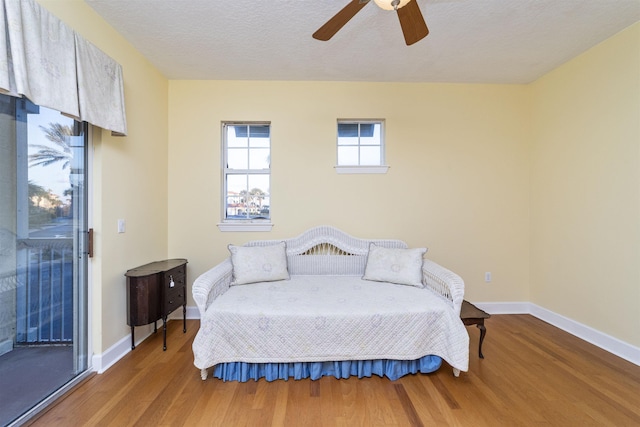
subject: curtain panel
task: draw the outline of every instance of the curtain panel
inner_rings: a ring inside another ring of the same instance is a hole
[[[0,0],[2,4],[0,11],[0,91],[16,97],[24,96],[36,104],[57,110],[81,121],[85,121],[120,135],[126,135],[127,131],[124,98],[122,66],[75,32],[33,0]]]

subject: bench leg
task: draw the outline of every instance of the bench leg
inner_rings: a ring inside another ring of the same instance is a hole
[[[482,324],[478,324],[477,326],[480,330],[479,349],[479,358],[481,358],[483,359],[484,357],[482,353],[482,346],[484,338],[486,334],[486,329],[484,325]]]

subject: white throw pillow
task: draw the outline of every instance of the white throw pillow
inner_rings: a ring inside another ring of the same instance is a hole
[[[363,279],[374,281],[388,282],[419,287],[423,288],[422,279],[422,273],[423,257],[427,250],[426,248],[396,249],[386,248],[371,244],[369,250]]]
[[[232,285],[236,285],[269,281],[287,280],[290,278],[287,267],[286,248],[286,242],[280,242],[280,243],[268,246],[260,246],[250,247],[230,245],[228,247],[231,254],[231,259],[233,267],[233,280]]]

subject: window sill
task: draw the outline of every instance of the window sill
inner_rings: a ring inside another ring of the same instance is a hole
[[[229,222],[225,223],[218,223],[217,226],[221,232],[268,232],[272,230],[273,224],[269,222],[240,222],[234,223]]]
[[[386,174],[390,166],[384,165],[379,166],[335,166],[336,173],[341,174]]]

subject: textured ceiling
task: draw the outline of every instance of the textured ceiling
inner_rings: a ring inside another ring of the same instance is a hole
[[[405,45],[396,12],[381,10],[371,1],[328,42],[314,40],[311,35],[350,0],[84,0],[170,79],[294,80],[494,83],[528,83],[636,22],[640,21],[640,0],[417,0],[430,31],[426,38],[411,46]]]

